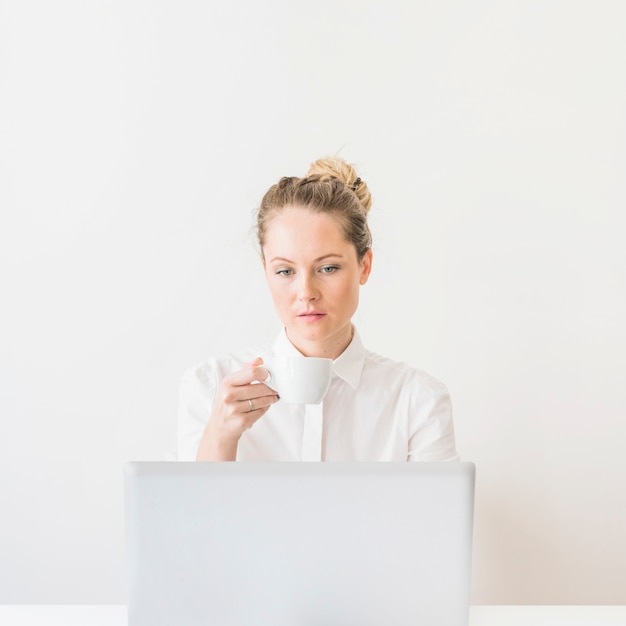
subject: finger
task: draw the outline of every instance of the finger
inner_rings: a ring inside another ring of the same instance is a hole
[[[254,399],[266,396],[277,396],[278,394],[276,390],[261,382],[253,382],[246,386],[240,386],[237,390],[238,398],[245,400],[250,398]]]
[[[259,380],[264,380],[267,376],[267,370],[260,366],[262,359],[258,358],[251,362],[244,364],[242,368],[239,370],[230,374],[223,379],[233,386],[243,386]]]
[[[253,372],[255,376],[255,381],[265,381],[270,378],[270,374],[268,369],[264,366],[263,359],[259,357],[252,362]]]
[[[271,406],[280,399],[276,393],[269,395],[259,396],[252,398],[248,398],[240,401],[241,412],[249,414],[260,412],[263,413]]]

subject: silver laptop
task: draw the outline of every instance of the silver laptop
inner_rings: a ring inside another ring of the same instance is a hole
[[[127,564],[128,626],[468,626],[475,469],[471,462],[419,463],[219,463],[131,462],[124,467]]]

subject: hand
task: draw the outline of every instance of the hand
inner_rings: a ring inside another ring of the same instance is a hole
[[[262,382],[255,382],[267,380],[269,373],[263,366],[262,358],[257,358],[251,363],[247,364],[240,370],[224,378],[221,384],[199,447],[196,460],[235,460],[238,442],[242,434],[253,426],[255,422],[267,412],[271,405],[279,400],[277,393]]]

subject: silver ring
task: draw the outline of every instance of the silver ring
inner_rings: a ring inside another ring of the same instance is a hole
[[[251,399],[248,399],[249,404],[250,408],[250,411],[254,411],[255,409],[254,405]]]

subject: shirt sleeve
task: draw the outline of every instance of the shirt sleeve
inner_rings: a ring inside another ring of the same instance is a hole
[[[415,399],[415,403],[412,413],[415,419],[412,423],[408,449],[407,461],[447,461],[460,460],[456,450],[451,398],[448,391],[444,384],[429,376],[424,384],[420,385],[420,390]]]
[[[218,373],[216,368],[209,363],[190,368],[180,380],[177,419],[177,461],[195,461],[198,448],[212,408],[218,386]]]

